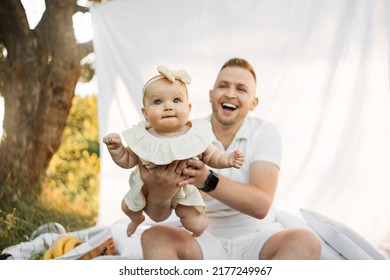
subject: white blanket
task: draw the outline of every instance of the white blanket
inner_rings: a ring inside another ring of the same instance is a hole
[[[78,259],[110,238],[114,241],[118,255],[105,255],[96,257],[99,259],[126,259],[139,260],[143,259],[141,244],[141,236],[144,230],[156,223],[148,219],[139,226],[135,233],[131,237],[127,237],[126,231],[129,221],[128,217],[112,223],[110,227],[93,227],[80,231],[59,234],[57,233],[44,233],[29,242],[23,242],[7,248],[1,253],[11,255],[8,259],[12,260],[17,259],[27,259],[33,254],[41,253],[48,246],[52,246],[58,237],[72,234],[85,242],[66,254],[60,257],[60,259]],[[387,257],[385,252],[380,252],[371,244],[360,235],[347,226],[337,221],[316,212],[301,209],[303,219],[284,211],[277,211],[277,220],[284,225],[285,228],[306,228],[314,232],[320,240],[322,248],[321,253],[321,260],[383,260]],[[173,226],[181,226],[177,217],[174,214],[164,223]]]

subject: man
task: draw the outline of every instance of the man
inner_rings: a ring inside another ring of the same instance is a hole
[[[315,234],[306,229],[285,229],[275,220],[276,212],[273,202],[278,180],[281,157],[281,145],[280,136],[274,125],[256,118],[249,117],[248,113],[256,108],[258,101],[256,94],[256,75],[251,65],[245,59],[233,58],[226,62],[220,70],[213,89],[210,93],[210,102],[212,106],[212,114],[210,119],[215,137],[213,144],[222,150],[231,151],[237,149],[246,154],[246,161],[241,169],[211,170],[200,161],[192,160],[176,162],[160,168],[151,174],[141,167],[142,180],[149,186],[149,193],[145,194],[148,202],[145,211],[155,221],[164,220],[172,211],[171,200],[179,186],[188,183],[192,183],[206,194],[205,199],[209,221],[209,227],[199,238],[195,238],[188,232],[179,228],[160,224],[152,227],[143,233],[141,240],[145,259],[320,259],[321,244]],[[177,188],[171,186],[176,183]]]

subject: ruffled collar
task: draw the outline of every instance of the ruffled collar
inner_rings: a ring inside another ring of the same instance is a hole
[[[198,155],[204,152],[211,143],[213,138],[213,135],[210,122],[209,122],[204,119],[197,119],[187,123],[191,127],[185,134],[175,137],[167,138],[160,138],[153,135],[148,132],[146,127],[147,123],[143,121],[129,129],[122,132],[123,136],[129,147],[136,155],[144,160],[152,162],[157,165],[167,164],[175,160],[187,159]]]

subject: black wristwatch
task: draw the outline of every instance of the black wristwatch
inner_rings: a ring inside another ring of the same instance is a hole
[[[219,179],[217,175],[211,170],[210,169],[210,173],[205,182],[205,184],[204,188],[200,189],[202,191],[207,193],[208,192],[215,190],[219,181]]]

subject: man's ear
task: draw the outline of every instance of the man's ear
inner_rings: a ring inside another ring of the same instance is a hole
[[[251,102],[250,109],[252,111],[256,108],[259,102],[259,101],[258,97],[255,96]]]
[[[213,98],[211,98],[213,91],[214,90],[210,90],[209,93],[209,101],[211,104],[211,99]]]

